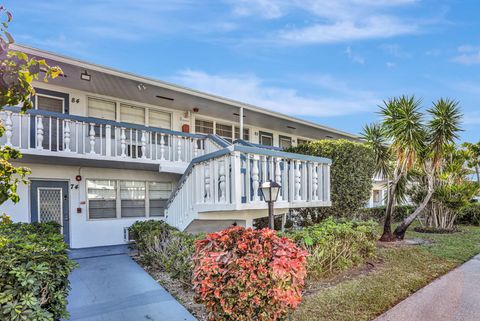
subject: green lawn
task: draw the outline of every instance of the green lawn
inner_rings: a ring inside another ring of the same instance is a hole
[[[428,234],[409,232],[407,237],[412,237],[432,240],[433,244],[417,246],[380,248],[375,269],[371,272],[339,283],[307,296],[293,316],[293,320],[356,321],[367,321],[373,319],[409,295],[468,259],[480,252],[480,227],[462,227],[463,232],[452,234]]]

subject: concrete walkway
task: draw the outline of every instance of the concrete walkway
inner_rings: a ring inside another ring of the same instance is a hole
[[[71,250],[70,257],[79,263],[80,267],[74,271],[70,277],[72,289],[68,298],[68,309],[72,321],[139,321],[143,320],[168,321],[192,321],[196,320],[192,315],[140,267],[137,263],[133,261],[127,253],[128,249],[122,245],[117,247],[102,247],[89,249]]]
[[[428,285],[400,303],[374,321],[476,321],[480,320],[480,255],[478,255],[471,260]]]

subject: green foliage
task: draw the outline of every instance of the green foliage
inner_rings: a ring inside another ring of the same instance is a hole
[[[135,246],[139,251],[141,263],[153,269],[163,271],[169,274],[172,278],[177,279],[186,284],[190,284],[192,275],[193,265],[192,257],[194,252],[194,241],[203,236],[197,236],[187,233],[179,231],[162,221],[154,220],[140,221],[133,224],[130,228],[130,232],[135,241]]]
[[[341,220],[337,222],[330,218],[321,223],[299,230],[285,233],[287,237],[295,241],[298,245],[303,246],[308,250],[309,254],[307,258],[307,268],[309,277],[315,278],[319,278],[331,273],[342,271],[346,269],[363,263],[368,259],[375,255],[377,234],[376,236],[377,223],[370,221],[363,221]]]
[[[366,208],[362,208],[357,211],[356,217],[361,220],[374,220],[378,222],[382,222],[385,217],[386,206],[377,206],[379,207]],[[392,219],[395,223],[403,220],[415,210],[415,206],[411,205],[397,205],[394,210]]]
[[[38,60],[35,58],[30,58],[24,53],[9,50],[9,46],[15,41],[7,30],[12,18],[12,14],[6,10],[0,4],[0,14],[4,18],[0,25],[0,111],[5,106],[16,106],[21,105],[23,111],[32,107],[31,96],[35,94],[31,81],[40,79],[40,74],[43,70],[45,74],[42,78],[45,82],[51,78],[55,78],[62,73],[61,69],[57,67],[51,67],[43,60]],[[25,178],[29,171],[25,168],[12,166],[9,161],[20,158],[22,154],[8,146],[0,146],[0,205],[9,199],[16,203],[19,201],[17,190],[18,183],[25,182]],[[3,136],[5,128],[0,123],[0,137]]]
[[[471,225],[480,226],[480,203],[470,203],[459,210],[458,217],[458,223],[467,225]]]
[[[59,232],[59,226],[55,223],[14,224],[8,223],[0,223],[0,320],[52,321],[69,317],[66,308],[66,299],[70,289],[68,277],[77,264],[69,260],[66,252],[67,246],[63,241],[63,236]]]
[[[296,153],[326,157],[332,159],[331,172],[331,194],[332,206],[308,211],[316,223],[315,217],[336,216],[340,214],[346,214],[353,213],[359,208],[363,206],[369,198],[372,186],[372,179],[375,169],[375,162],[372,148],[362,143],[354,142],[346,140],[319,140],[288,149],[288,151]]]

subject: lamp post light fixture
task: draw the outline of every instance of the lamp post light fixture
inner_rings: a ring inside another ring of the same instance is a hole
[[[276,202],[281,187],[282,186],[277,183],[273,181],[269,180],[270,181],[263,182],[261,186],[261,190],[264,200],[268,203],[268,207],[269,227],[270,229],[274,229],[274,218],[273,203]]]

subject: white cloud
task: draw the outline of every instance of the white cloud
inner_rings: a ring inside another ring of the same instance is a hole
[[[308,116],[325,117],[355,114],[375,109],[380,100],[371,92],[353,89],[346,84],[326,76],[314,77],[312,82],[318,86],[320,91],[327,91],[328,94],[313,97],[302,94],[295,89],[273,86],[268,84],[263,80],[252,74],[236,75],[217,75],[195,70],[184,70],[175,75],[172,80],[189,87],[251,104],[283,113],[299,116]]]
[[[418,30],[417,26],[413,25],[405,24],[396,18],[387,16],[372,16],[361,21],[347,20],[336,21],[330,24],[316,24],[303,28],[295,29],[281,32],[279,37],[284,40],[297,43],[330,43],[350,41],[361,40],[376,38],[387,38],[395,36],[414,32]]]
[[[289,1],[275,0],[277,1],[265,0],[227,0],[232,6],[234,14],[240,16],[260,15],[261,17],[269,19],[278,18],[284,15],[285,11],[284,10],[288,2]]]
[[[391,62],[387,62],[386,64],[387,68],[391,69],[395,67],[397,65],[395,63]]]
[[[357,54],[355,54],[350,46],[347,46],[345,50],[346,55],[347,55],[350,60],[356,63],[364,65],[363,64],[365,63],[365,59],[361,56]]]
[[[467,45],[463,45],[457,48],[458,55],[451,59],[455,62],[462,64],[469,65],[476,64],[480,64],[480,46]]]
[[[419,31],[419,24],[414,21],[407,21],[390,12],[400,6],[413,5],[417,0],[341,0],[329,1],[307,0],[282,0],[278,1],[270,0],[239,0],[230,2],[233,7],[233,12],[243,16],[252,15],[270,19],[283,17],[292,12],[302,12],[310,17],[305,26],[294,25],[288,29],[280,30],[277,35],[279,39],[288,44],[297,43],[303,44],[316,43],[327,43],[351,41],[376,38],[387,38],[399,35],[413,33]]]

